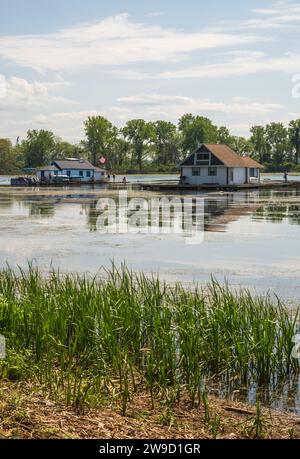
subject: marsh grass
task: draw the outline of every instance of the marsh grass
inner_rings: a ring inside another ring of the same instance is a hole
[[[284,380],[299,373],[298,360],[291,358],[295,330],[299,317],[299,311],[289,312],[278,299],[274,302],[268,297],[254,297],[246,290],[232,292],[227,285],[221,285],[214,280],[204,289],[185,290],[179,283],[171,288],[157,278],[132,273],[124,266],[119,270],[112,266],[103,279],[72,275],[63,275],[53,270],[47,278],[31,266],[26,270],[13,271],[7,267],[0,272],[0,333],[7,338],[7,359],[0,361],[1,376],[14,380],[37,379],[48,396],[79,408],[107,403],[119,403],[124,416],[134,392],[146,389],[150,393],[153,407],[157,400],[162,400],[169,406],[188,396],[192,404],[203,404],[205,376],[210,375],[231,379],[238,378],[244,386],[254,381],[260,386],[271,384],[275,380]]]

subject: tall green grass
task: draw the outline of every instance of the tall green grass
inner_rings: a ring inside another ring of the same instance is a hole
[[[0,271],[0,331],[7,339],[7,358],[0,362],[1,376],[13,379],[23,379],[36,378],[48,395],[78,407],[100,404],[107,401],[121,403],[124,415],[133,392],[141,390],[149,391],[153,405],[158,396],[167,403],[173,403],[184,395],[194,403],[203,401],[204,382],[207,375],[224,377],[228,379],[237,378],[244,386],[254,381],[259,385],[267,385],[276,380],[288,378],[299,373],[298,360],[291,357],[296,326],[299,318],[299,311],[289,312],[277,299],[275,303],[268,297],[255,297],[245,290],[235,293],[213,280],[205,289],[186,290],[180,284],[170,287],[156,277],[149,278],[142,274],[134,274],[124,267],[118,270],[113,266],[103,279],[72,275],[61,275],[53,270],[47,278],[30,265],[27,270],[15,272],[8,268]]]

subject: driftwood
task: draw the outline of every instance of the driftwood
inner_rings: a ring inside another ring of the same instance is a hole
[[[228,411],[236,412],[240,414],[250,415],[254,415],[255,413],[252,411],[240,408],[233,407],[229,406],[225,406],[224,408],[227,412]]]

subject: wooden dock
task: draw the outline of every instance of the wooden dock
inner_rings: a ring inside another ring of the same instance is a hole
[[[136,184],[140,190],[157,191],[172,191],[176,192],[189,191],[238,191],[256,189],[267,189],[284,188],[282,189],[291,188],[300,188],[300,181],[290,181],[286,182],[282,181],[273,181],[263,181],[259,183],[248,184],[234,185],[222,185],[214,184],[194,185],[190,185],[175,183],[138,183]]]

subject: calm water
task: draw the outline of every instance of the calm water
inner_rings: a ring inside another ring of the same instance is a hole
[[[51,264],[65,271],[97,273],[102,266],[109,267],[112,261],[119,264],[125,261],[129,267],[137,271],[160,273],[161,277],[171,282],[181,281],[188,285],[193,282],[206,283],[212,275],[222,281],[226,278],[233,288],[244,286],[259,293],[274,292],[284,299],[291,308],[300,302],[300,190],[255,190],[232,193],[217,192],[190,194],[185,197],[197,196],[204,199],[204,241],[197,245],[187,245],[184,235],[164,234],[102,234],[98,225],[100,213],[97,207],[98,200],[103,197],[118,198],[117,191],[108,190],[103,186],[98,188],[44,189],[18,189],[0,188],[0,267],[8,263],[12,266],[26,266],[29,259],[33,260],[46,272]],[[300,411],[298,381],[285,386],[280,393],[270,391],[264,395],[265,401],[276,407]],[[255,388],[245,393],[239,388],[240,393],[230,392],[230,388],[217,388],[223,394],[234,393],[253,402],[255,398]],[[129,197],[161,198],[160,193],[138,192],[133,189],[129,193]],[[166,177],[152,176],[151,180],[158,180]],[[194,216],[202,219],[203,214]]]
[[[197,194],[205,199],[205,231],[203,244],[187,245],[183,236],[166,234],[102,234],[97,228],[99,213],[96,209],[98,199],[104,196],[116,196],[117,192],[107,191],[104,187],[94,190],[86,189],[18,190],[0,189],[0,263],[25,266],[28,260],[34,260],[44,269],[48,269],[51,263],[63,270],[96,273],[101,266],[109,266],[113,259],[117,264],[124,261],[135,270],[160,273],[161,277],[171,281],[196,282],[204,283],[213,275],[221,281],[226,277],[232,286],[247,286],[261,293],[270,290],[292,303],[300,299],[300,194],[295,190],[279,191],[253,190],[246,192]],[[150,198],[155,194],[143,192],[143,196]],[[138,192],[133,192],[133,196],[141,196]]]

